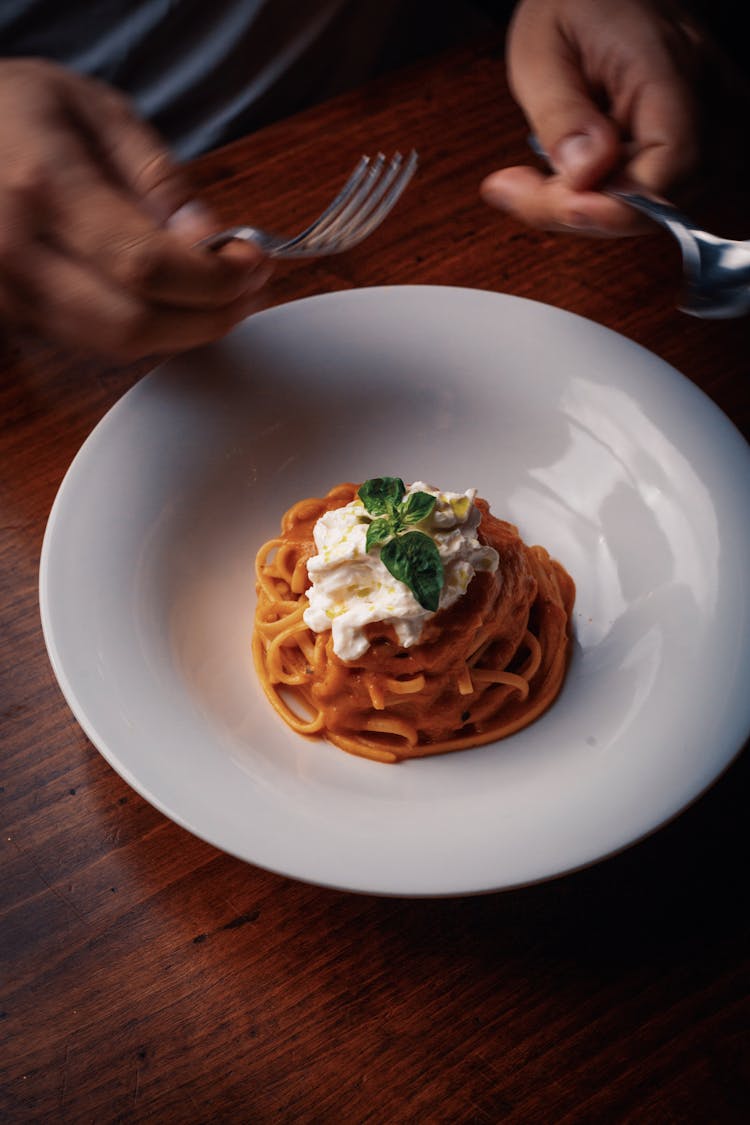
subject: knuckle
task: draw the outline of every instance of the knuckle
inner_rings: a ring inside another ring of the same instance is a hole
[[[53,181],[53,173],[48,160],[42,153],[29,154],[22,160],[15,162],[6,179],[5,186],[7,191],[13,195],[20,205],[27,203],[32,199],[39,199],[43,197],[51,190]]]
[[[136,192],[145,196],[155,193],[174,192],[182,188],[181,176],[177,171],[168,150],[158,145],[147,160],[142,164],[135,177],[134,185]]]
[[[167,150],[156,150],[141,165],[134,179],[134,191],[149,203],[149,208],[165,222],[186,203],[192,194],[183,173],[176,168]]]
[[[158,146],[138,172],[139,178],[144,185],[151,187],[157,186],[163,181],[174,175],[175,171],[172,161],[166,149]]]
[[[129,292],[147,293],[157,287],[163,271],[163,259],[159,247],[152,242],[143,240],[126,246],[115,256],[115,272],[118,280]]]

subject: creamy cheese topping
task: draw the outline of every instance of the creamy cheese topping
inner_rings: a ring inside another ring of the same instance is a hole
[[[334,652],[343,660],[354,661],[370,647],[364,629],[369,624],[381,621],[392,626],[400,644],[407,648],[419,641],[425,620],[435,615],[420,605],[407,585],[392,576],[381,560],[379,546],[366,551],[367,528],[371,519],[359,497],[343,507],[327,512],[316,522],[313,533],[317,554],[308,561],[307,568],[312,585],[306,593],[310,604],[304,613],[305,624],[316,633],[332,630]],[[475,505],[476,488],[460,493],[440,491],[423,482],[415,482],[406,491],[404,499],[412,493],[424,492],[437,497],[431,516],[413,527],[433,538],[444,567],[444,584],[440,594],[439,609],[451,607],[465,592],[476,571],[496,572],[499,557],[494,548],[481,544],[475,534],[482,515]]]

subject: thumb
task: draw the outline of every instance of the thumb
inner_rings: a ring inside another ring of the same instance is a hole
[[[616,129],[612,123],[591,107],[585,113],[582,108],[578,112],[558,113],[553,121],[545,124],[539,136],[548,153],[551,166],[561,177],[568,187],[577,191],[584,191],[595,187],[615,170],[621,158],[621,152]]]
[[[581,191],[593,188],[615,171],[622,158],[622,153],[618,131],[614,123],[599,111],[583,92],[577,91],[570,85],[564,90],[560,83],[555,86],[550,81],[542,92],[535,90],[522,106],[536,136],[539,146],[546,156],[551,167],[572,190]]]

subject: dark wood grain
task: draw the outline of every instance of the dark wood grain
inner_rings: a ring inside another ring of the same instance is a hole
[[[37,601],[38,558],[47,514],[68,463],[95,423],[150,365],[114,369],[28,339],[6,338],[0,347],[2,413],[0,495],[1,682],[0,1120],[7,1122],[391,1122],[468,1123],[745,1122],[750,1104],[747,808],[750,804],[750,767],[745,754],[695,806],[646,841],[596,867],[544,885],[476,899],[403,901],[342,894],[289,881],[229,858],[176,827],[129,789],[90,745],[64,704],[45,655]],[[678,258],[666,237],[603,243],[525,230],[482,206],[476,189],[484,173],[525,157],[525,127],[504,86],[501,61],[493,49],[466,47],[272,127],[195,163],[195,183],[224,218],[290,230],[317,212],[361,152],[416,146],[422,158],[420,175],[386,225],[355,252],[311,265],[279,265],[270,290],[270,304],[334,289],[397,283],[450,284],[520,294],[566,308],[613,328],[653,350],[704,389],[747,435],[749,431],[748,322],[714,323],[691,320],[674,311]],[[740,182],[716,214],[742,221]]]

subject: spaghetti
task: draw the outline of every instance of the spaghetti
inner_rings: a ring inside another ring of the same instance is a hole
[[[334,652],[331,631],[314,633],[303,621],[310,582],[306,565],[316,552],[312,529],[324,513],[345,506],[357,496],[357,485],[341,484],[323,498],[300,500],[283,517],[280,535],[264,544],[256,559],[257,595],[253,651],[256,670],[268,699],[287,724],[302,735],[325,738],[347,752],[386,763],[468,748],[506,737],[531,723],[551,705],[561,688],[567,666],[570,618],[575,595],[574,583],[563,567],[540,546],[526,547],[514,526],[491,515],[486,501],[475,500],[481,515],[478,538],[499,553],[497,572],[478,571],[456,603],[427,617],[417,643],[406,648],[399,644],[392,625],[377,621],[366,626],[369,648],[354,661],[343,660]]]

